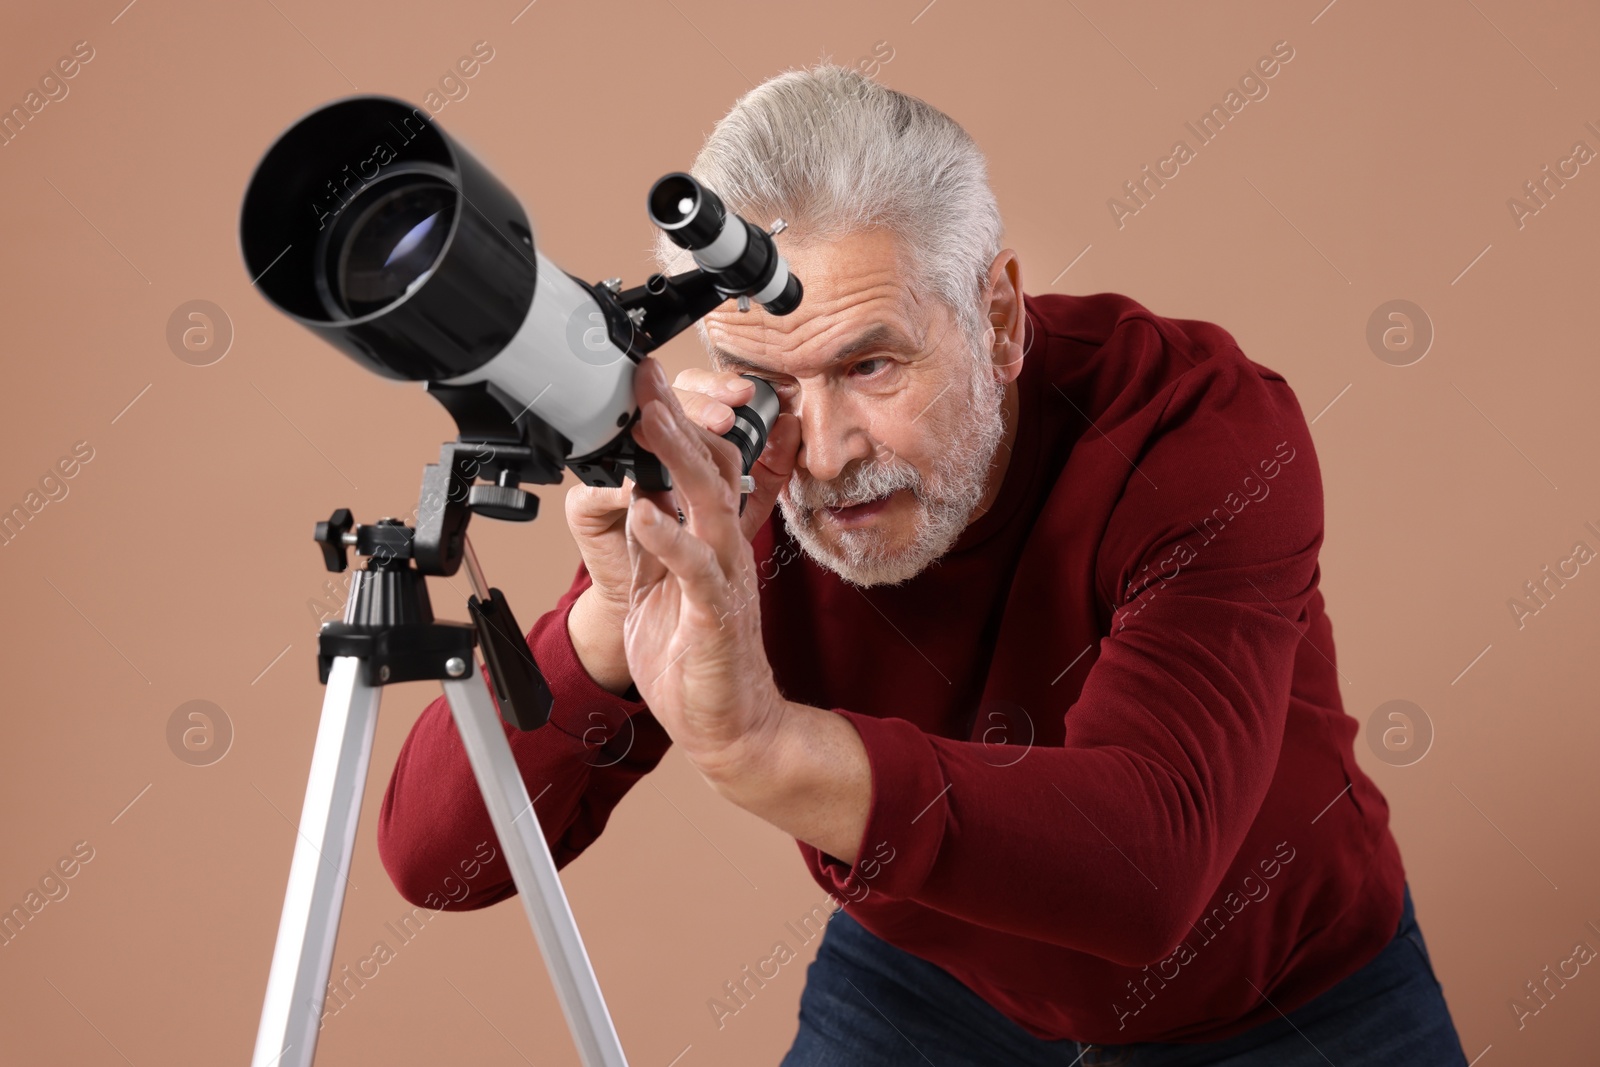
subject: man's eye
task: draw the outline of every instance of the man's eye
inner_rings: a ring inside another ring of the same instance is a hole
[[[869,365],[882,364],[888,361],[881,357],[875,357],[860,361],[855,364],[853,369],[858,372],[858,376],[868,377],[872,376],[872,372],[862,369]]]

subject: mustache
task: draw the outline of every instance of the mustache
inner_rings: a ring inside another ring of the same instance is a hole
[[[914,465],[894,459],[886,460],[868,459],[848,474],[826,482],[817,481],[795,470],[787,487],[789,497],[795,506],[809,510],[841,506],[878,499],[901,489],[909,489],[920,497],[922,493],[923,481],[920,473]]]

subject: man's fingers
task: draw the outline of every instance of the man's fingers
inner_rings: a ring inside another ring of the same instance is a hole
[[[679,373],[673,384],[681,391],[696,391],[738,404],[746,402],[753,394],[753,383],[736,372],[730,371],[715,371],[705,368],[689,368]]]
[[[632,499],[632,486],[630,481],[626,479],[621,487],[590,486],[585,484],[574,485],[574,491],[578,494],[579,500],[588,511],[608,511],[626,508]]]
[[[694,423],[680,410],[674,411],[669,402],[658,399],[646,404],[641,423],[647,437],[644,444],[662,459],[670,472],[679,506],[692,518],[696,508],[712,511],[722,508],[737,508],[737,495],[733,487],[739,475],[737,449],[729,442],[709,435],[708,431]]]
[[[734,420],[733,409],[749,402],[754,392],[753,383],[733,372],[717,372],[699,368],[691,368],[679,373],[672,389],[682,408],[691,419],[720,436],[732,428]]]
[[[691,531],[712,547],[730,568],[745,542],[738,512],[738,479],[741,472],[737,447],[689,417],[675,388],[664,386],[652,371],[659,365],[653,357],[647,357],[635,382],[642,415],[634,430],[635,441],[657,456],[671,475],[677,507],[682,509]],[[675,512],[663,506],[669,516]]]
[[[670,574],[665,564],[648,546],[657,542],[659,538],[648,542],[640,537],[638,518],[642,507],[653,508],[657,515],[663,514],[661,508],[654,505],[641,494],[629,507],[625,517],[624,528],[631,569],[631,580],[629,594],[629,603],[634,605]],[[667,511],[665,521],[676,526],[676,519]]]
[[[716,553],[711,547],[647,500],[639,499],[630,509],[628,523],[642,550],[679,581],[687,601],[706,610],[710,617],[720,618],[727,613],[727,581]]]
[[[631,489],[613,489],[587,486],[580,484],[571,488],[563,501],[567,523],[577,532],[584,534],[599,534],[613,529],[624,514],[632,498]]]
[[[734,421],[734,411],[732,406],[715,397],[697,391],[674,388],[682,408],[689,417],[698,424],[719,435],[726,433],[732,428]]]

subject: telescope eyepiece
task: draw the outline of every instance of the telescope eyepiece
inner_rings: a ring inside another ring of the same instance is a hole
[[[647,197],[647,209],[652,222],[664,231],[673,242],[690,251],[699,251],[714,244],[727,225],[727,210],[720,198],[690,175],[682,172],[674,172],[664,176],[653,185]]]
[[[649,217],[675,244],[691,252],[698,267],[715,276],[719,293],[753,300],[773,315],[785,315],[797,308],[803,295],[800,281],[791,274],[771,235],[727,209],[720,197],[686,172],[671,172],[655,182],[646,198]]]

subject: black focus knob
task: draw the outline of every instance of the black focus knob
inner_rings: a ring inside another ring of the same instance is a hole
[[[334,510],[328,521],[316,523],[314,538],[320,545],[324,558],[326,569],[332,572],[342,572],[348,567],[348,549],[344,538],[355,526],[351,511],[347,507]]]
[[[522,489],[510,486],[480,484],[472,486],[468,495],[468,506],[472,511],[490,518],[508,521],[530,521],[536,518],[538,513],[538,498]]]
[[[637,487],[644,492],[665,492],[673,488],[670,472],[655,454],[641,449],[636,451],[632,458],[630,473]]]

